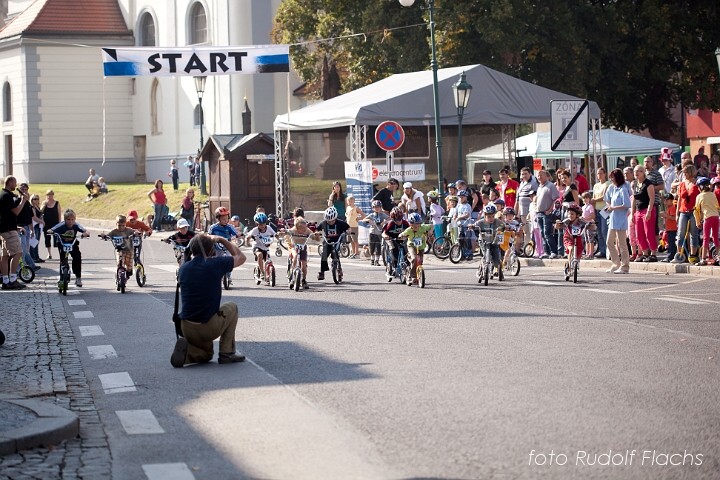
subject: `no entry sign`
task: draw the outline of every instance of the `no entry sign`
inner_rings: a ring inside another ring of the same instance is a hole
[[[382,149],[389,152],[397,150],[403,145],[405,138],[405,134],[401,125],[393,121],[385,121],[379,124],[375,133],[375,139],[378,146]]]

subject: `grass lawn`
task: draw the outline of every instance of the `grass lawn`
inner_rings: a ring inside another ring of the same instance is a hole
[[[142,218],[153,211],[152,205],[147,197],[148,192],[154,187],[152,183],[114,183],[109,186],[109,194],[103,194],[89,202],[85,202],[87,191],[83,184],[30,184],[30,194],[39,194],[42,204],[46,190],[51,189],[55,192],[55,197],[63,209],[72,208],[79,218],[87,218],[107,220],[113,220],[117,214],[126,214],[128,210],[135,209]],[[305,177],[295,177],[290,179],[290,200],[288,206],[290,210],[300,206],[307,210],[324,210],[327,206],[327,199],[331,191],[334,180],[318,180],[310,176]],[[179,191],[174,191],[165,184],[165,189],[171,213],[179,211],[182,199],[189,184],[181,182]],[[414,187],[425,193],[435,187],[436,177],[429,177],[426,181],[414,182]],[[195,199],[202,202],[208,198],[199,194],[199,189],[196,189]],[[341,179],[344,187],[345,181]]]

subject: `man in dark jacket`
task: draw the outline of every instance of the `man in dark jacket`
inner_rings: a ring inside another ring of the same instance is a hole
[[[8,176],[4,182],[4,187],[0,193],[0,249],[2,253],[0,260],[0,274],[2,278],[2,290],[18,289],[25,288],[25,284],[20,284],[17,280],[17,271],[22,251],[21,241],[18,233],[17,216],[25,205],[30,203],[27,192],[19,197],[12,192],[16,189],[17,183],[16,177]]]

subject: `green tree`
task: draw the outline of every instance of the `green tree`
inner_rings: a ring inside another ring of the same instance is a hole
[[[670,119],[669,106],[682,102],[686,107],[720,109],[718,71],[713,52],[720,43],[720,29],[713,28],[711,22],[719,16],[717,0],[676,1],[650,0],[584,0],[573,4],[560,0],[531,1],[525,0],[435,0],[439,67],[479,63],[542,86],[597,101],[603,112],[604,124],[622,128],[647,129],[657,138],[669,138],[678,128]],[[280,43],[302,43],[291,48],[294,66],[304,80],[319,94],[322,62],[326,59],[337,67],[342,83],[341,92],[352,90],[392,74],[429,68],[429,37],[424,0],[418,0],[413,8],[404,8],[395,0],[285,0],[275,18],[274,39]],[[309,42],[362,32],[367,35],[313,43]],[[422,24],[398,31],[394,28]]]

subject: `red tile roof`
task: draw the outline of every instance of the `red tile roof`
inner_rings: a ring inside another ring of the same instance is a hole
[[[0,38],[6,38],[21,34],[28,35],[36,34],[43,35],[107,35],[130,34],[123,17],[117,0],[36,0],[24,11],[12,19],[0,32]]]

